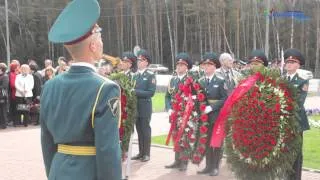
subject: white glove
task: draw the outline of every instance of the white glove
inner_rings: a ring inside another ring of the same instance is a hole
[[[212,107],[210,106],[206,106],[205,111],[203,111],[207,114],[211,112],[212,111]]]
[[[168,115],[170,116],[173,112],[173,110],[171,109],[168,110]]]

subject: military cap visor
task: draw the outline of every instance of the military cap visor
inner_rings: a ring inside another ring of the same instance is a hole
[[[250,63],[254,62],[258,62],[259,63],[264,64],[264,63],[263,59],[262,59],[258,57],[254,57],[250,59]]]
[[[284,56],[285,62],[290,61],[297,61],[300,65],[304,65],[305,64],[305,60],[304,57],[301,52],[297,49],[291,48],[292,49],[287,49],[284,54]]]
[[[123,57],[122,61],[126,62],[130,62],[132,65],[134,62],[134,60],[129,58],[125,56],[126,57]]]
[[[285,61],[285,63],[292,62],[294,62],[300,64],[300,60],[298,58],[293,56],[289,56]]]
[[[201,64],[209,64],[213,65],[217,68],[220,68],[221,66],[219,61],[218,60],[210,59],[206,59],[202,61]]]
[[[96,24],[100,15],[100,7],[97,0],[74,0],[68,4],[60,14],[51,28],[48,35],[49,41],[56,43],[60,43],[73,44],[85,39],[91,35],[94,31],[95,24]]]
[[[182,59],[180,59],[175,63],[178,64],[183,64],[187,66],[188,68],[189,66],[189,65],[187,61]]]

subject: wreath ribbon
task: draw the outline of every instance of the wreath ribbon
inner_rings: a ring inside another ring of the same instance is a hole
[[[185,129],[188,122],[190,118],[189,118],[193,109],[194,105],[194,104],[191,94],[188,97],[187,103],[186,105],[185,112],[182,118],[182,121],[181,126],[177,134],[177,138],[175,140],[175,147],[179,146],[179,144],[178,144],[183,134],[184,130]]]
[[[225,130],[224,126],[227,119],[231,112],[233,104],[237,102],[244,94],[248,92],[251,88],[262,75],[258,72],[255,74],[250,76],[237,87],[231,94],[227,99],[223,106],[217,119],[215,123],[214,122],[213,133],[212,131],[210,146],[216,148],[222,147],[221,146],[225,136]]]

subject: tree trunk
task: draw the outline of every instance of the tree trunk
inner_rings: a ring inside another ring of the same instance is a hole
[[[135,39],[135,44],[138,45],[139,45],[140,41],[139,43],[139,35],[138,24],[137,11],[137,7],[139,4],[138,5],[138,0],[133,0],[132,6],[133,18],[134,27]]]
[[[183,37],[184,37],[183,40],[183,51],[187,51],[187,21],[186,23],[187,19],[186,21],[187,17],[184,15],[186,15],[185,8],[183,8],[183,28],[184,26],[183,30],[183,34],[184,32]]]
[[[237,18],[236,25],[236,36],[235,40],[236,48],[236,57],[239,58],[240,54],[240,14],[241,4],[241,0],[239,0],[238,3],[236,10],[236,20]]]
[[[315,60],[316,58],[315,69],[315,76],[316,78],[320,78],[320,61],[319,56],[320,40],[320,3],[318,0],[317,2],[317,17],[316,19],[317,23],[316,21],[317,27],[317,33],[316,50],[316,55]]]
[[[157,9],[157,2],[159,1],[154,1],[153,4],[153,17],[154,15],[153,20],[154,28],[155,42],[154,47],[155,51],[155,55],[154,56],[157,63],[161,63],[163,62],[160,62],[159,53],[159,43],[158,26]]]
[[[169,10],[169,0],[165,0],[166,10],[167,14],[166,12],[168,27],[170,41],[171,55],[171,68],[173,71],[175,66],[174,57],[175,59],[174,52],[174,46],[172,34],[171,24]]]

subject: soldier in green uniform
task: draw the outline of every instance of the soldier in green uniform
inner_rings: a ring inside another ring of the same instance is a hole
[[[262,67],[267,67],[268,65],[268,61],[266,56],[264,52],[263,51],[258,49],[259,50],[253,50],[251,53],[251,54],[248,59],[248,62],[251,69],[261,68]]]
[[[75,62],[72,65],[69,71],[60,75],[49,81],[45,85],[41,97],[41,108],[40,112],[42,152],[47,176],[49,180],[69,180],[73,179],[82,180],[117,180],[121,179],[121,154],[120,150],[118,126],[119,112],[119,102],[120,90],[117,84],[98,75],[93,64],[102,57],[103,45],[100,32],[101,28],[97,25],[97,21],[100,15],[100,8],[97,0],[74,0],[63,10],[51,28],[49,35],[49,40],[54,43],[63,43]]]
[[[208,104],[205,110],[205,113],[208,113],[210,125],[208,126],[210,127],[208,133],[209,137],[211,137],[213,125],[218,116],[221,109],[227,97],[227,89],[223,78],[217,76],[215,72],[217,68],[220,68],[220,63],[216,54],[212,52],[208,52],[203,55],[202,62],[205,73],[205,76],[199,80],[202,87],[205,88],[207,100]],[[211,176],[217,176],[219,173],[219,164],[222,157],[222,148],[214,148],[210,147],[210,140],[207,141],[206,160],[206,166],[203,170],[196,172],[199,174],[208,174]]]
[[[137,62],[138,70],[134,77],[136,84],[134,91],[137,97],[137,113],[136,128],[138,136],[139,146],[139,152],[136,156],[132,157],[132,160],[141,160],[142,162],[146,162],[150,160],[150,156],[151,134],[151,129],[150,124],[152,112],[152,103],[151,99],[155,93],[156,87],[156,79],[155,75],[151,70],[147,70],[147,66],[151,63],[151,58],[147,51],[142,48],[137,54]]]
[[[192,68],[192,63],[189,54],[183,52],[178,54],[177,55],[175,59],[176,61],[176,75],[171,78],[168,87],[165,97],[165,107],[170,116],[172,112],[173,112],[171,104],[172,98],[178,90],[178,88],[179,84],[183,83],[186,79],[188,71]],[[175,152],[175,159],[173,163],[169,165],[165,166],[165,168],[178,168],[182,171],[186,170],[187,166],[187,161],[183,161],[179,159],[180,155],[178,152]]]
[[[284,54],[285,64],[285,68],[287,72],[286,76],[287,80],[297,88],[298,94],[298,101],[299,111],[298,113],[300,118],[299,121],[301,133],[302,138],[303,136],[303,131],[309,130],[310,128],[308,120],[304,106],[305,101],[307,96],[309,81],[300,77],[297,72],[297,68],[298,70],[302,64],[303,66],[305,62],[305,60],[303,56],[299,50],[295,49],[287,49]],[[291,174],[289,178],[291,180],[300,180],[301,178],[302,164],[303,160],[302,151],[302,144],[301,142],[300,151],[299,153],[293,167],[294,171],[295,172]]]
[[[121,69],[125,74],[126,75],[130,78],[128,79],[132,79],[134,74],[133,71],[134,70],[137,58],[136,57],[132,52],[128,51],[126,53],[125,51],[122,55]]]

